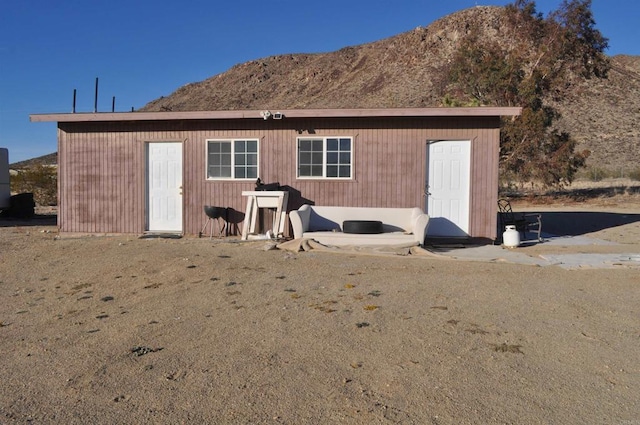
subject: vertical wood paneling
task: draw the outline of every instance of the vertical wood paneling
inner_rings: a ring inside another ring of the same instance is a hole
[[[470,232],[473,236],[494,239],[497,227],[495,223],[498,181],[498,165],[499,129],[489,127],[486,121],[476,119],[469,125],[477,129],[475,139],[472,139],[472,167],[471,171],[472,179],[470,206],[472,213],[470,220]]]
[[[58,160],[58,176],[57,189],[58,197],[57,201],[58,207],[58,213],[57,222],[59,231],[64,231],[63,227],[67,222],[66,212],[64,207],[68,197],[67,190],[68,186],[67,181],[69,181],[67,174],[68,167],[67,162],[62,163]],[[58,128],[57,131],[57,150],[59,157],[65,156],[66,148],[67,144],[65,139],[67,134]]]
[[[205,219],[202,207],[206,204],[230,207],[239,215],[244,213],[246,199],[241,196],[241,191],[254,189],[254,181],[211,181],[206,179],[206,140],[212,138],[258,138],[260,175],[264,182],[279,182],[300,191],[301,196],[319,205],[336,205],[382,207],[424,207],[425,199],[423,193],[426,176],[426,140],[472,140],[471,197],[470,201],[471,215],[470,229],[472,236],[494,238],[495,234],[495,204],[497,200],[499,119],[495,118],[355,119],[285,119],[281,121],[236,120],[136,123],[61,123],[59,131],[59,221],[61,231],[87,233],[141,233],[145,230],[146,186],[145,143],[151,141],[183,141],[183,177],[184,233],[197,235]],[[350,136],[354,138],[353,180],[348,181],[296,180],[296,140],[298,136],[307,136],[309,128],[317,136]]]

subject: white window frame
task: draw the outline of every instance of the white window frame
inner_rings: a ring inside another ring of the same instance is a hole
[[[260,174],[260,146],[259,139],[255,138],[235,138],[231,139],[225,138],[211,138],[205,140],[205,176],[206,180],[216,180],[239,181],[255,181]],[[209,161],[209,142],[224,143],[229,143],[231,147],[231,162],[230,166],[231,170],[231,176],[217,177],[209,177],[209,170],[210,166]],[[256,142],[256,177],[236,177],[235,169],[236,167],[235,159],[236,155],[235,148],[235,142]]]
[[[350,136],[306,136],[304,137],[298,137],[296,141],[296,175],[297,179],[318,179],[341,180],[354,180],[354,137]],[[328,139],[337,139],[339,144],[340,139],[348,139],[350,143],[349,172],[349,177],[331,177],[327,176],[327,169],[330,164],[327,163],[327,158],[328,154],[327,143]],[[307,141],[322,140],[322,176],[306,176],[300,175],[300,141]]]

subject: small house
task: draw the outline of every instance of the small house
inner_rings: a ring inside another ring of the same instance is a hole
[[[470,107],[466,108],[425,108],[207,111],[38,114],[30,115],[32,122],[58,122],[59,199],[58,226],[61,233],[124,234],[143,234],[147,232],[169,232],[190,235],[198,234],[205,219],[203,208],[207,204],[228,208],[231,234],[237,233],[242,224],[246,200],[241,193],[254,190],[257,178],[266,183],[275,183],[289,191],[289,211],[304,204],[369,207],[420,207],[430,215],[429,237],[453,237],[495,240],[496,234],[500,116],[519,116],[521,109],[513,107]]]

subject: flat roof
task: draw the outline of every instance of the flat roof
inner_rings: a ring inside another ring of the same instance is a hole
[[[391,108],[369,109],[294,109],[270,110],[189,111],[175,112],[137,112],[89,113],[65,113],[31,114],[30,121],[35,122],[102,122],[196,120],[241,119],[264,119],[265,112],[270,112],[270,118],[274,119],[274,114],[280,113],[282,118],[352,118],[389,117],[445,117],[486,116],[519,116],[523,108],[517,107],[435,107],[433,108]]]

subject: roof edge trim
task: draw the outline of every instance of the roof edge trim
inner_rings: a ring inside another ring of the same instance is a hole
[[[391,108],[369,109],[297,109],[269,110],[270,114],[279,113],[285,118],[360,118],[383,117],[452,117],[475,116],[516,116],[521,115],[522,107],[470,107],[450,108],[440,107],[438,108]],[[33,114],[29,116],[31,122],[107,122],[130,121],[162,121],[185,120],[257,119],[265,119],[265,110],[229,110],[225,111],[193,111],[171,112],[125,112],[103,113],[65,113]]]

